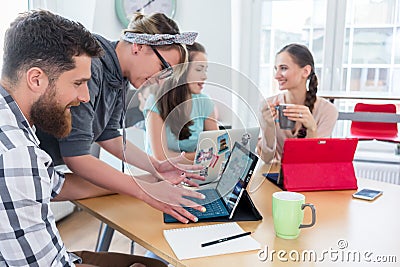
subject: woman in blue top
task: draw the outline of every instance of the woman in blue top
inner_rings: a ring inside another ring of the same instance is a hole
[[[157,93],[156,95],[150,95],[146,103],[144,110],[144,114],[146,119],[147,139],[147,152],[152,154],[156,158],[162,160],[179,155],[182,151],[186,151],[185,156],[190,162],[193,162],[197,145],[199,132],[207,130],[217,130],[218,126],[214,111],[214,102],[206,95],[201,93],[204,83],[207,78],[206,74],[208,65],[206,53],[204,47],[197,42],[192,45],[186,45],[189,52],[189,65],[186,72],[181,78],[176,87],[172,85],[173,80],[167,81]]]

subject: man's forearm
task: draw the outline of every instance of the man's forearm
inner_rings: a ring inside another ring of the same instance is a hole
[[[64,157],[64,160],[68,167],[72,170],[74,174],[78,175],[84,179],[98,186],[108,190],[112,192],[118,193],[125,194],[142,199],[142,191],[135,178],[121,172],[91,155],[82,155],[84,156],[68,157]]]
[[[127,140],[125,155],[125,159],[127,163],[152,174],[154,174],[158,166],[159,162],[155,159],[133,144]],[[124,160],[122,141],[122,137],[119,137],[105,141],[99,142],[100,146],[113,155],[121,160]]]

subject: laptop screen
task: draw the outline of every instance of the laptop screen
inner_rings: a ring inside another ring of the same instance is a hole
[[[203,174],[207,180],[198,182],[200,185],[216,181],[220,177],[235,142],[238,142],[251,151],[254,151],[257,143],[260,129],[259,127],[252,127],[248,128],[208,131],[200,132],[199,136],[195,159],[194,160],[194,164],[206,167]]]
[[[257,156],[252,153],[245,148],[243,146],[236,142],[231,152],[230,156],[219,181],[217,185],[216,189],[218,193],[222,198],[224,202],[229,213],[233,210],[238,200],[239,195],[243,188],[245,189],[250,179],[258,159]]]

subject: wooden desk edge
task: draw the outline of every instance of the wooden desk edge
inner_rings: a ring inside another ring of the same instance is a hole
[[[160,257],[167,261],[174,266],[177,267],[185,266],[180,263],[178,259],[172,258],[168,255],[158,249],[153,247],[143,240],[130,232],[120,228],[114,223],[105,217],[100,215],[89,208],[87,208],[83,203],[82,205],[81,201],[85,201],[87,199],[81,199],[79,200],[72,200],[71,202],[73,203],[89,214],[98,219],[112,228],[117,231],[124,235],[136,243],[137,243],[146,249],[151,251]],[[171,248],[172,254],[174,254],[172,250]]]

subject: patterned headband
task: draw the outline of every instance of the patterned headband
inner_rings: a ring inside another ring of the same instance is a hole
[[[170,34],[146,34],[129,32],[125,32],[122,36],[122,39],[128,42],[132,43],[150,45],[169,45],[175,43],[185,44],[189,45],[193,44],[198,34],[199,33],[193,32],[186,32],[179,34],[172,35]]]

